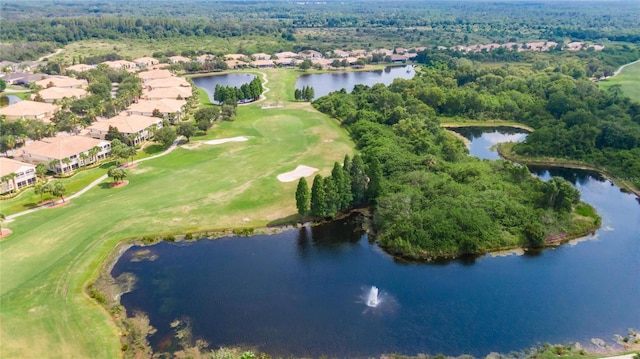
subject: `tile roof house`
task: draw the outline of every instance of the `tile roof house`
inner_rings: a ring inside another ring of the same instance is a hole
[[[257,54],[253,54],[252,57],[253,58],[256,60],[269,60],[271,59],[271,55],[264,53],[255,53]]]
[[[275,53],[275,56],[279,59],[294,58],[298,57],[298,54],[293,52],[287,51],[283,52],[281,52]]]
[[[162,99],[158,100],[142,100],[137,103],[132,103],[126,111],[130,115],[153,116],[153,111],[158,110],[164,117],[172,122],[179,120],[183,114],[183,107],[187,102],[183,100],[169,99]]]
[[[149,139],[152,135],[154,129],[158,129],[162,127],[162,119],[155,117],[136,115],[127,116],[119,115],[111,118],[97,121],[91,124],[88,128],[89,131],[88,135],[92,138],[104,140],[108,132],[110,127],[114,127],[118,129],[118,131],[126,136],[132,135],[136,137],[132,138],[135,146],[142,142]]]
[[[115,61],[106,61],[102,63],[106,65],[111,68],[118,70],[124,69],[130,71],[135,71],[137,67],[136,63],[130,61],[122,60],[117,60]]]
[[[139,78],[141,79],[143,83],[145,83],[149,81],[154,80],[169,78],[174,76],[171,72],[171,71],[164,69],[158,69],[160,70],[155,70],[145,71],[138,73]]]
[[[45,88],[51,87],[66,88],[87,88],[88,84],[87,80],[83,79],[78,79],[66,76],[52,76],[35,82],[36,85]]]
[[[133,62],[137,64],[138,67],[143,68],[150,67],[156,65],[160,63],[157,59],[150,57],[142,57],[140,58],[134,59]]]
[[[8,121],[23,119],[34,119],[41,120],[47,123],[59,108],[59,106],[41,102],[29,101],[25,101],[21,101],[0,109],[0,115],[4,115]]]
[[[144,83],[143,87],[149,90],[160,88],[175,87],[187,87],[191,88],[191,85],[184,78],[175,76],[173,77],[165,78],[150,80]]]
[[[338,49],[334,49],[336,50],[333,50],[333,55],[334,53],[336,57],[342,58],[346,58],[350,56],[351,55],[349,52],[342,50]]]
[[[223,57],[226,59],[239,60],[243,60],[241,61],[248,60],[249,56],[242,54],[228,54]]]
[[[43,163],[48,166],[48,169],[57,173],[66,173],[85,165],[108,157],[111,148],[110,141],[96,139],[83,136],[58,136],[60,137],[44,138],[38,141],[34,141],[21,149],[21,160],[28,163],[34,164]],[[90,152],[95,147],[100,149],[93,158]]]
[[[68,66],[66,69],[66,71],[82,72],[87,71],[91,69],[95,68],[95,65],[79,64],[75,64],[77,65]]]
[[[87,96],[87,92],[83,89],[79,88],[69,88],[52,87],[41,90],[38,93],[45,103],[52,103],[55,101],[61,100],[64,98],[72,99],[73,98],[79,99]]]
[[[30,164],[3,157],[0,157],[0,194],[15,190],[18,190],[22,188],[36,183],[37,179],[35,171],[35,165]],[[8,177],[12,174],[15,174],[15,176]]]
[[[190,58],[182,56],[172,56],[168,58],[171,63],[190,63],[192,60]]]
[[[297,54],[305,59],[319,59],[323,58],[323,55],[319,52],[315,50],[305,50]]]
[[[43,74],[35,74],[20,72],[14,72],[6,75],[2,77],[5,82],[10,85],[28,85],[33,82],[46,78],[47,76]]]
[[[167,87],[165,88],[157,88],[144,93],[143,92],[142,98],[148,100],[171,99],[186,99],[192,96],[192,91],[191,87]]]
[[[274,67],[274,62],[271,60],[256,60],[251,62],[250,61],[250,65],[253,67],[260,68],[269,68]]]
[[[226,60],[225,62],[230,69],[233,69],[244,68],[248,66],[248,63],[238,60]]]

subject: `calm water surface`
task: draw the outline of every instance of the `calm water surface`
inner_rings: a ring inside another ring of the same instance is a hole
[[[234,73],[230,74],[215,75],[203,77],[196,77],[192,79],[195,85],[204,89],[207,93],[209,97],[212,102],[217,103],[213,100],[215,91],[215,88],[218,84],[226,86],[239,87],[246,83],[250,83],[256,76],[252,74],[245,74]]]
[[[312,86],[314,89],[315,99],[326,95],[333,91],[337,91],[343,88],[347,90],[347,92],[351,92],[356,84],[360,84],[370,86],[380,83],[387,85],[391,84],[395,78],[409,79],[415,77],[415,71],[412,65],[407,66],[387,67],[383,70],[373,71],[345,72],[314,74],[301,75],[296,82],[295,88],[301,89],[304,86]]]
[[[198,241],[191,243],[162,243],[146,248],[133,247],[122,256],[112,271],[114,277],[128,271],[140,278],[135,290],[122,296],[122,303],[129,313],[139,310],[148,314],[152,325],[159,330],[150,340],[155,348],[171,334],[170,322],[177,318],[190,318],[194,335],[206,339],[211,347],[245,345],[276,355],[351,357],[394,352],[409,354],[423,353],[457,355],[467,353],[480,357],[494,351],[505,353],[543,343],[589,342],[594,337],[610,340],[614,334],[625,334],[628,328],[640,328],[640,206],[634,196],[623,193],[609,182],[585,172],[562,171],[551,173],[569,178],[581,192],[584,200],[594,205],[603,217],[603,227],[596,236],[575,245],[566,245],[534,255],[498,257],[486,256],[471,262],[454,261],[444,264],[401,264],[384,253],[349,221],[338,222],[325,226],[288,231],[278,235]],[[366,295],[371,285],[380,287],[382,302],[376,309],[365,306]],[[489,130],[488,136],[472,141],[471,152],[491,141],[495,134]],[[138,261],[135,254],[142,249],[149,249],[156,259]],[[540,169],[538,174],[546,179],[552,174]]]

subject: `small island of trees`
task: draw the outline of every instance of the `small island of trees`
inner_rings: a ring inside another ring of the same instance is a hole
[[[256,76],[250,83],[246,83],[238,87],[226,86],[218,84],[215,88],[214,100],[220,103],[244,103],[257,100],[261,95],[263,91],[262,81]]]

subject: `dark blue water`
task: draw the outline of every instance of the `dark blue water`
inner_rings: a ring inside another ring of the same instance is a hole
[[[350,92],[352,91],[355,85],[360,84],[370,86],[380,83],[387,85],[391,84],[395,78],[409,79],[415,77],[415,71],[413,65],[406,65],[408,66],[388,67],[382,70],[372,71],[346,72],[342,72],[300,75],[296,83],[295,88],[301,89],[305,86],[312,86],[314,89],[315,98],[319,98],[328,94],[333,91],[337,91],[343,88]]]
[[[498,143],[507,142],[522,142],[526,137],[527,131],[521,130],[516,128],[502,127],[493,128],[479,127],[464,127],[460,128],[453,128],[452,130],[468,138],[471,142],[470,154],[482,159],[496,160],[500,157],[495,148]]]
[[[233,73],[229,74],[224,74],[201,77],[196,77],[192,78],[194,85],[203,88],[208,95],[210,100],[215,103],[218,103],[213,100],[215,91],[215,87],[219,84],[224,86],[239,87],[246,83],[250,83],[256,76],[252,74],[246,74]]]
[[[625,334],[628,328],[640,328],[640,206],[634,196],[623,193],[609,182],[587,172],[566,171],[555,173],[569,178],[581,192],[584,200],[594,205],[603,218],[603,227],[596,235],[574,245],[569,244],[534,255],[497,257],[485,256],[470,262],[455,261],[444,264],[410,264],[397,262],[374,245],[348,221],[308,229],[294,230],[271,236],[206,240],[190,243],[162,243],[146,248],[134,247],[126,252],[113,269],[113,276],[132,271],[140,279],[135,290],[122,296],[122,303],[129,313],[139,310],[149,314],[152,324],[159,330],[150,340],[155,347],[172,333],[169,323],[178,318],[191,318],[194,336],[207,340],[211,347],[245,345],[276,355],[348,357],[369,356],[394,352],[408,354],[422,353],[456,355],[466,353],[481,357],[493,351],[505,353],[525,349],[540,343],[588,342],[595,337],[610,340],[614,334]],[[364,302],[371,285],[379,287],[383,301],[378,308],[368,308]],[[142,248],[158,256],[155,260],[131,261]],[[551,175],[541,169],[538,174],[547,178]]]

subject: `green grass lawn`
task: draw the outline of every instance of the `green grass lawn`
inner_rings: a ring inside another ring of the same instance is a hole
[[[640,61],[624,68],[618,75],[605,81],[601,81],[598,83],[601,88],[605,90],[609,89],[612,85],[621,85],[623,94],[635,101],[640,101]]]
[[[119,329],[101,306],[86,295],[84,289],[98,274],[104,261],[118,242],[147,235],[173,234],[245,227],[261,227],[295,214],[295,182],[281,183],[275,177],[302,164],[320,168],[323,175],[330,174],[333,162],[342,160],[345,154],[352,152],[353,144],[337,122],[319,113],[306,103],[288,103],[281,109],[260,109],[258,104],[239,107],[236,121],[219,123],[205,136],[191,139],[192,149],[179,148],[169,155],[141,163],[138,167],[128,170],[128,186],[111,190],[105,182],[63,207],[39,211],[4,224],[14,233],[0,242],[0,324],[0,358],[52,357],[57,358],[112,358],[120,356]],[[286,69],[280,74],[274,69],[270,74],[268,101],[289,96],[280,92],[288,87],[279,82],[296,81]],[[198,142],[203,139],[231,137],[240,135],[250,137],[247,142],[208,145]]]

